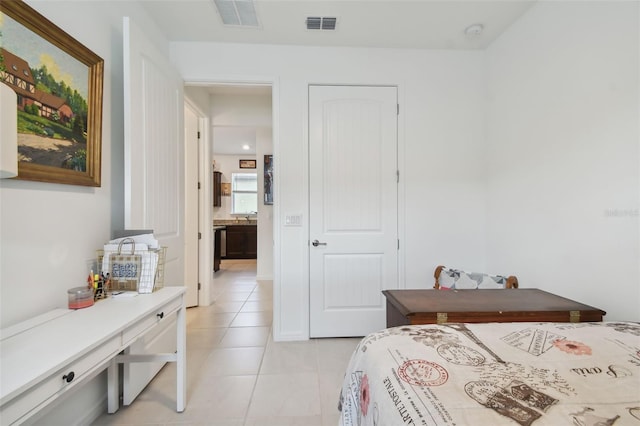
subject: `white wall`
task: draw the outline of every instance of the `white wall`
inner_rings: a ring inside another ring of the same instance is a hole
[[[184,92],[185,97],[195,106],[204,113],[208,112],[210,108],[210,96],[207,90],[200,87],[185,85]]]
[[[67,308],[66,289],[83,285],[95,258],[96,251],[110,238],[112,230],[123,228],[123,147],[122,16],[126,14],[137,18],[139,24],[152,34],[156,34],[143,13],[131,2],[94,1],[90,2],[38,0],[26,2],[54,23],[104,59],[102,138],[102,186],[97,188],[0,179],[0,326],[5,327],[54,308]],[[106,409],[106,378],[102,375],[95,380],[81,387],[62,404],[44,413],[46,420],[41,420],[41,424],[86,424]]]
[[[271,95],[231,94],[216,94],[210,96],[211,120],[212,126],[244,126],[252,128],[257,127],[262,127],[271,128],[272,124],[272,103]]]
[[[402,284],[411,287],[430,287],[433,268],[442,262],[475,268],[484,268],[485,186],[483,99],[483,52],[466,52],[372,49],[326,48],[205,43],[172,43],[172,60],[179,68],[186,81],[274,81],[276,134],[274,141],[276,209],[276,248],[280,261],[275,267],[274,296],[274,336],[278,341],[308,338],[308,193],[307,88],[309,83],[343,84],[399,85],[401,110],[399,130],[401,185],[400,222],[403,265]],[[283,227],[283,216],[303,213],[303,227]]]
[[[488,223],[488,266],[492,271],[518,275],[522,287],[538,287],[605,310],[607,320],[640,320],[639,231],[639,149],[639,20],[638,2],[539,2],[487,50]]]

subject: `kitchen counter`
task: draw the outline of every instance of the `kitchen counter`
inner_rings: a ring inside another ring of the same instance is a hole
[[[244,218],[240,218],[242,219],[233,219],[215,220],[214,219],[213,224],[215,230],[215,226],[238,225],[257,225],[257,220],[255,219],[247,220]]]

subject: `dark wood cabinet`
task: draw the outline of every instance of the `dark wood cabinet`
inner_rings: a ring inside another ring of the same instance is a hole
[[[220,269],[221,255],[221,239],[224,228],[219,228],[214,230],[214,256],[213,269],[215,273]]]
[[[222,205],[221,200],[221,179],[222,173],[214,170],[213,175],[213,206],[215,207],[219,207]]]
[[[257,259],[257,225],[226,225],[226,252],[225,259]]]

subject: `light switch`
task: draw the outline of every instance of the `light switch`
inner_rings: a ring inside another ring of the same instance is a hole
[[[285,226],[301,226],[302,222],[302,215],[300,214],[288,214],[286,215],[285,216]]]

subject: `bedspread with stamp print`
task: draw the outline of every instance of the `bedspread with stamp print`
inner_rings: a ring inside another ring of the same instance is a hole
[[[347,369],[340,395],[340,426],[462,425],[615,425],[640,425],[640,324],[628,322],[574,323],[518,323],[418,325],[390,328],[366,336],[355,349]]]

